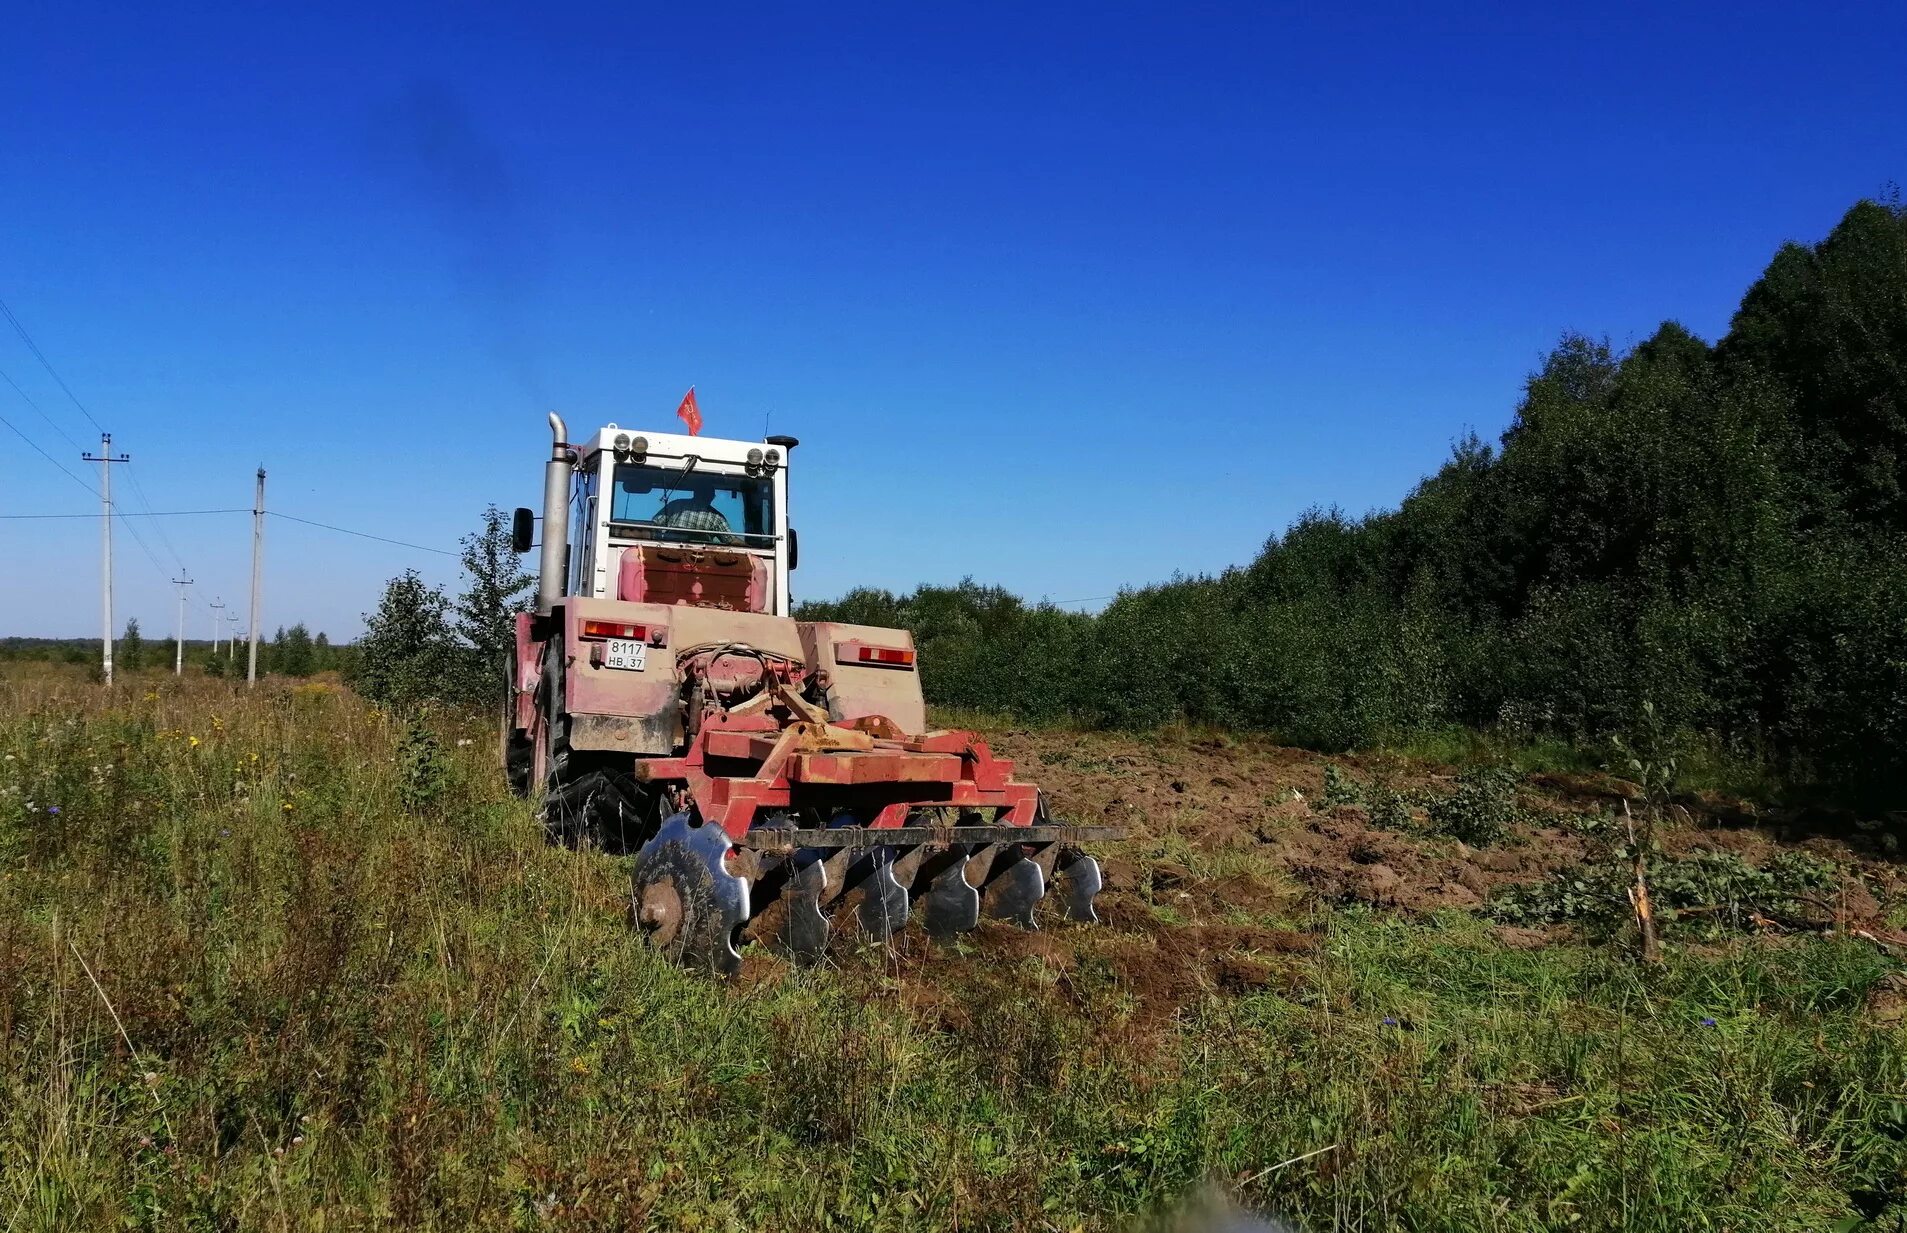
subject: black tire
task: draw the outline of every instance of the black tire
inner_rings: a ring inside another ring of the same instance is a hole
[[[511,733],[506,736],[504,755],[504,768],[507,786],[512,795],[520,799],[528,799],[531,795],[531,783],[533,764],[533,747],[528,738],[519,733]]]
[[[516,798],[527,799],[531,794],[534,754],[533,744],[528,735],[515,727],[515,703],[517,684],[515,658],[513,654],[505,663],[504,674],[506,687],[501,706],[500,725],[501,757],[507,788]]]
[[[628,758],[571,749],[569,744],[561,640],[552,637],[546,656],[543,678],[546,706],[549,774],[541,817],[549,840],[573,848],[592,847],[615,854],[631,851],[645,842],[659,820],[654,797],[629,773]],[[529,780],[529,745],[526,740],[525,785]]]
[[[550,796],[545,809],[545,826],[552,840],[571,847],[592,847],[615,855],[637,850],[655,829],[656,798],[626,771],[601,765],[578,773]]]

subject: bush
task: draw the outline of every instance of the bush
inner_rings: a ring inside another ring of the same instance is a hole
[[[1815,924],[1825,915],[1815,894],[1835,887],[1841,871],[1834,863],[1800,851],[1786,851],[1758,868],[1731,852],[1700,852],[1675,860],[1655,860],[1648,865],[1647,880],[1660,925],[1704,936],[1749,930],[1760,920],[1789,924]],[[1489,904],[1489,915],[1502,922],[1531,925],[1576,922],[1606,932],[1625,925],[1633,916],[1628,894],[1635,875],[1628,856],[1620,849],[1608,862],[1561,871],[1543,882],[1510,886]]]
[[[448,783],[449,767],[436,736],[417,718],[406,724],[398,743],[399,795],[400,803],[406,812],[415,815],[423,813],[443,796]]]
[[[1329,763],[1324,767],[1321,803],[1326,810],[1340,806],[1362,804],[1365,796],[1364,787],[1358,780],[1335,763]]]
[[[1469,769],[1461,775],[1456,792],[1432,801],[1428,807],[1429,826],[1432,831],[1473,846],[1488,846],[1503,841],[1522,815],[1514,796],[1517,777],[1513,771],[1500,766],[1485,765]]]
[[[441,588],[427,587],[414,569],[389,582],[376,612],[366,615],[366,632],[357,644],[358,656],[351,683],[369,699],[399,709],[412,709],[429,700],[453,698],[462,694],[468,665],[449,629],[447,614],[449,602]]]

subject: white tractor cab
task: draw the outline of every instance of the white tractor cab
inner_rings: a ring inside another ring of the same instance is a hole
[[[552,449],[546,465],[538,589],[534,613],[519,614],[512,677],[513,785],[525,792],[557,775],[572,753],[657,757],[679,751],[701,723],[702,695],[714,690],[731,706],[767,687],[766,673],[817,695],[839,720],[879,716],[913,734],[925,730],[925,708],[909,632],[794,619],[788,581],[797,557],[795,533],[787,526],[787,463],[796,438],[779,436],[753,442],[629,430],[610,424],[572,445],[560,416],[551,415]],[[528,509],[517,509],[512,538],[517,552],[529,551],[538,516]]]
[[[797,439],[778,435],[756,442],[652,432],[631,432],[611,423],[576,445],[568,496],[569,532],[561,568],[561,596],[703,606],[790,617],[789,573],[797,564],[796,534],[788,527],[787,466]],[[529,510],[518,510],[518,551],[527,550]]]

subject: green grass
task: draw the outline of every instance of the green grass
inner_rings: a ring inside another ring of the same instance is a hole
[[[441,780],[420,793],[399,757],[403,727],[337,690],[137,678],[110,699],[77,679],[40,674],[0,682],[0,1224],[3,1228],[1118,1229],[1158,1217],[1211,1183],[1314,1229],[1825,1229],[1868,1213],[1894,1228],[1907,1134],[1907,1048],[1863,1007],[1895,965],[1863,941],[1801,938],[1671,954],[1652,972],[1607,949],[1508,950],[1468,915],[1417,921],[1349,911],[1306,917],[1320,944],[1312,954],[1262,956],[1277,977],[1248,993],[1207,986],[1172,1017],[1153,1016],[1121,959],[1154,943],[1115,928],[1054,934],[1065,961],[982,944],[896,966],[871,956],[815,973],[754,959],[743,981],[721,986],[658,962],[624,927],[621,864],[545,846],[527,808],[499,792],[486,722],[438,716]],[[1196,873],[1218,858],[1172,848]]]

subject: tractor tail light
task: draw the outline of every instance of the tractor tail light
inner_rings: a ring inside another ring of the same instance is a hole
[[[837,645],[836,662],[866,666],[911,669],[915,666],[916,652],[912,649],[877,646],[850,642]]]
[[[587,640],[620,639],[642,641],[657,647],[667,646],[667,631],[666,626],[590,619],[582,622],[580,637]]]

